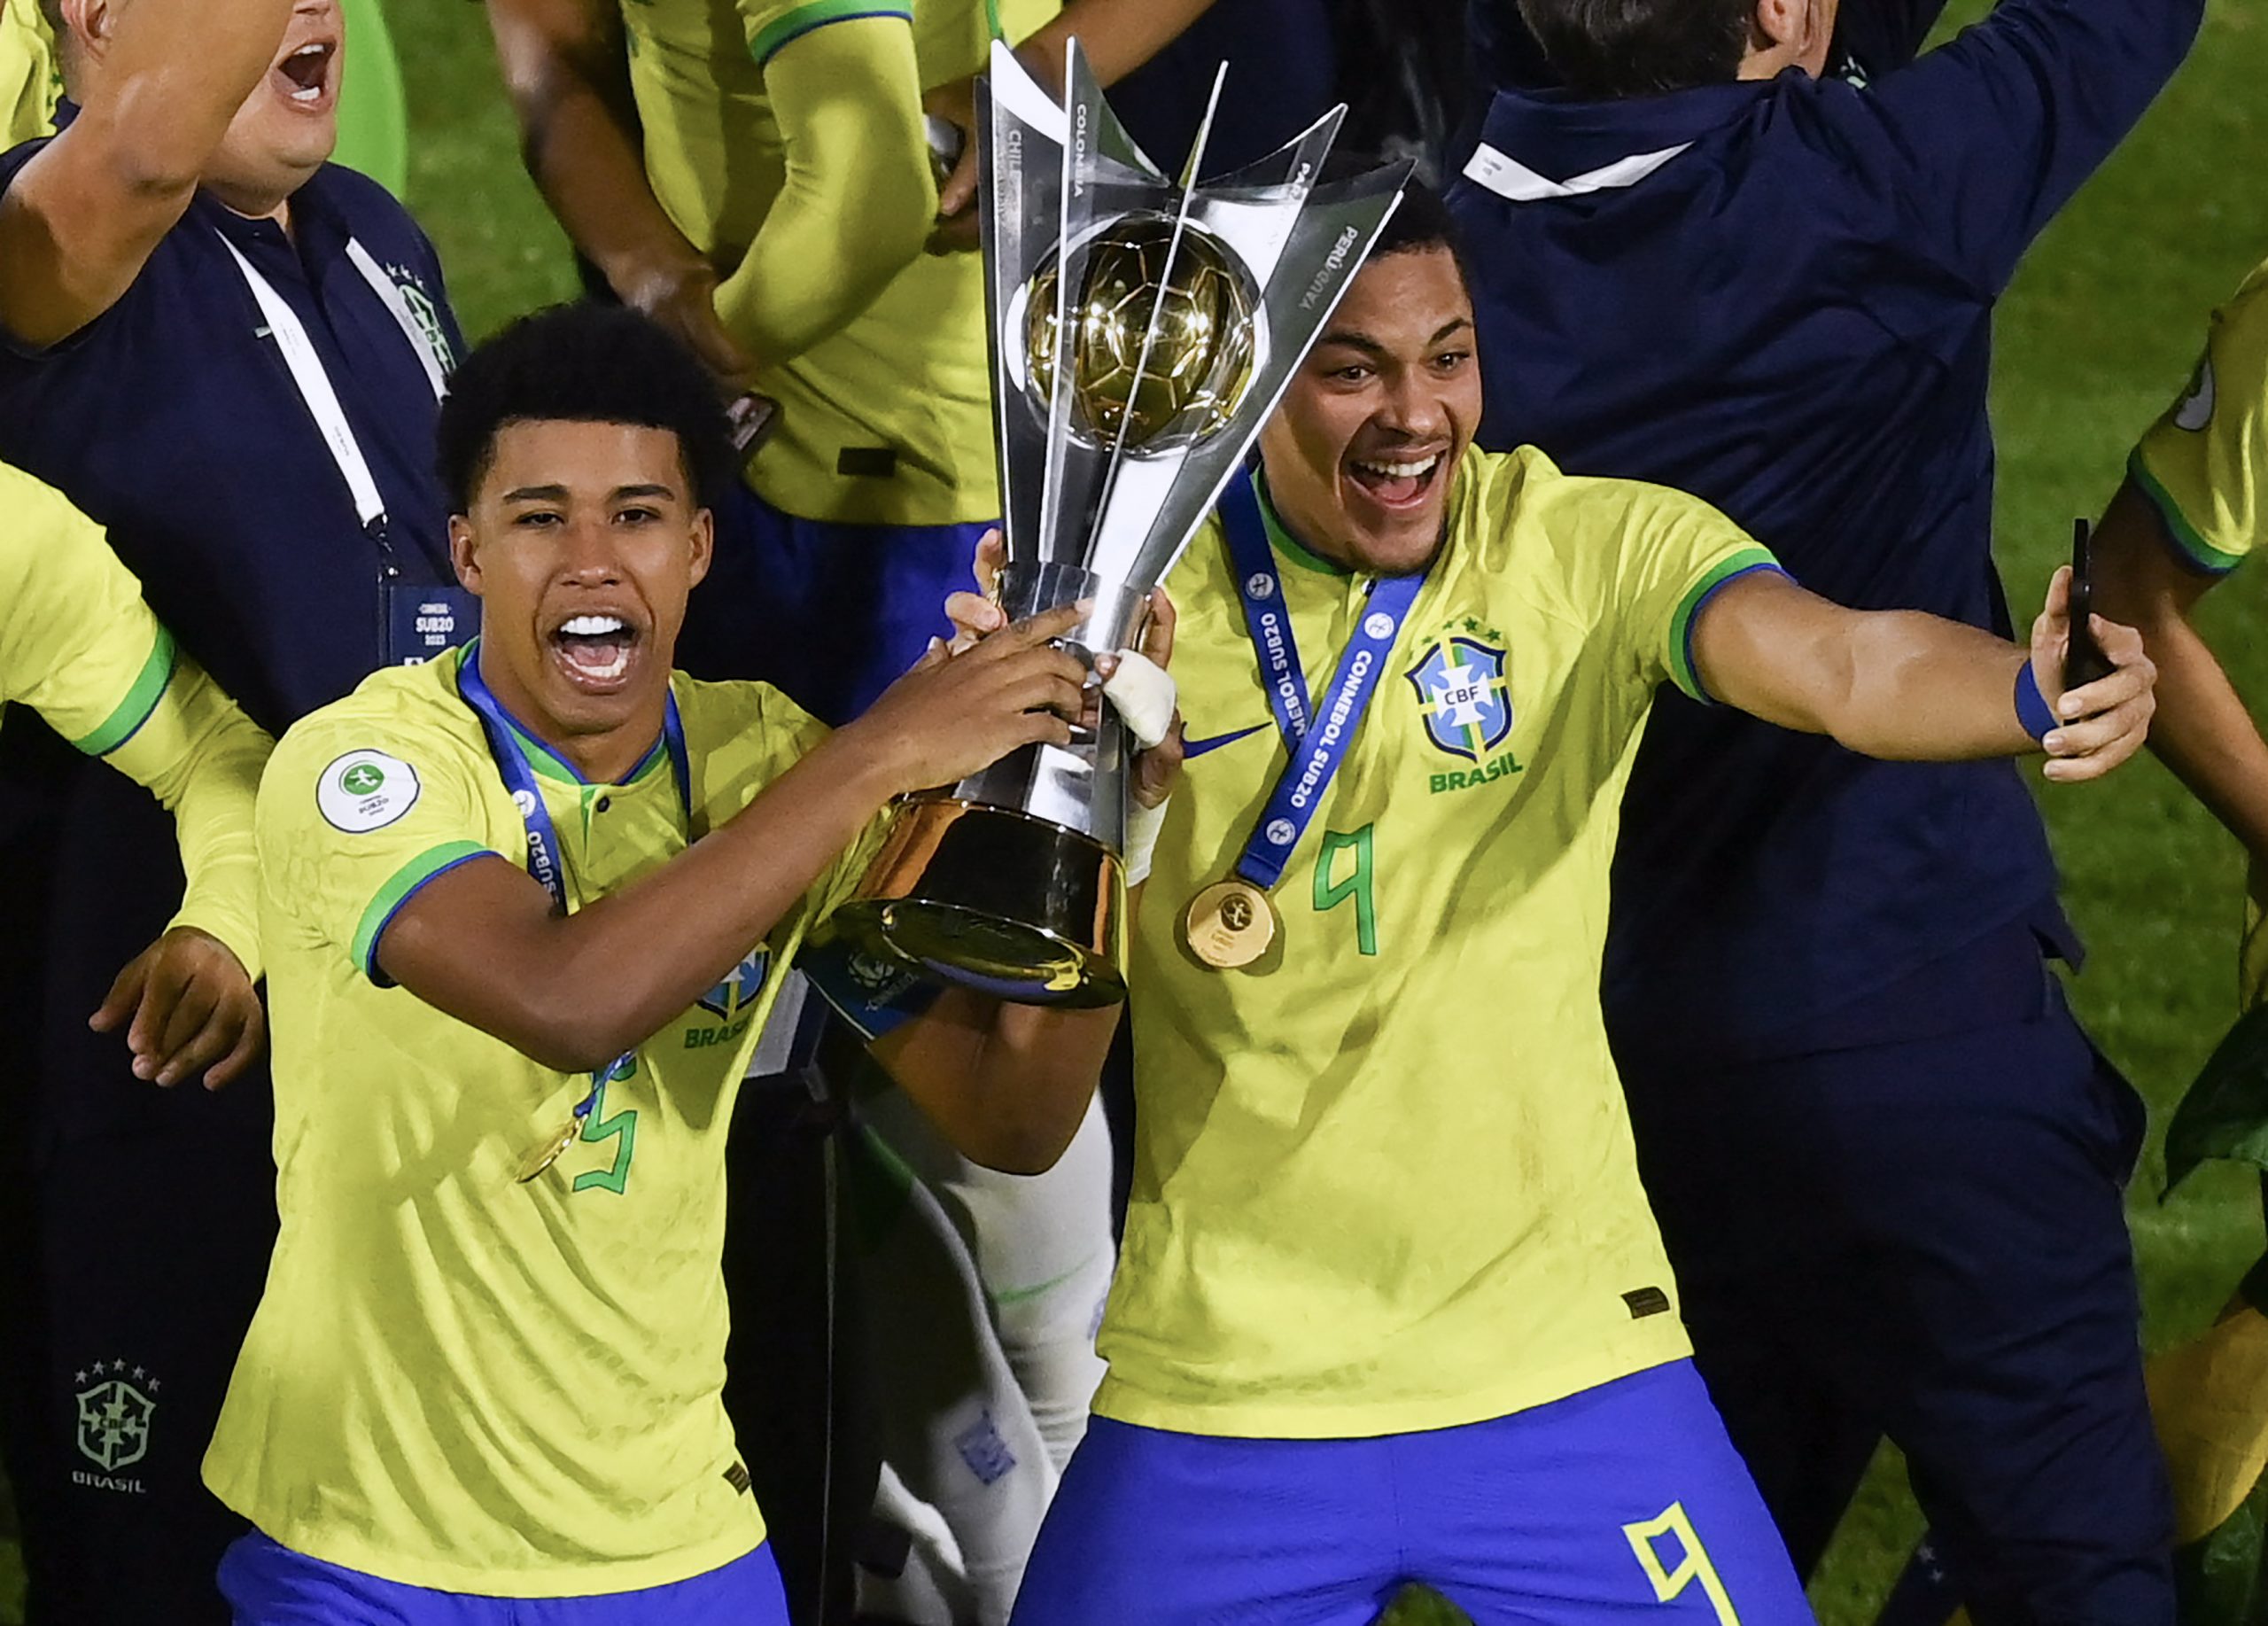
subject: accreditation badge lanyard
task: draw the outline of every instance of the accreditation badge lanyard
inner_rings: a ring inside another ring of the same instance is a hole
[[[299,313],[227,236],[215,230],[250,291],[293,383],[352,496],[359,524],[381,551],[382,639],[388,665],[426,659],[470,635],[478,619],[469,595],[456,584],[404,585],[393,559],[384,500],[324,364]],[[349,237],[346,255],[408,342],[438,401],[447,391],[445,370],[399,288],[360,241]],[[398,603],[396,587],[406,587]]]
[[[527,871],[545,888],[562,914],[570,909],[559,840],[536,774],[516,739],[509,721],[480,673],[478,642],[462,655],[458,674],[460,695],[479,717],[493,758],[525,827]],[[562,1132],[548,1137],[524,1161],[518,1179],[524,1185],[542,1173],[570,1146],[594,1108],[607,1082],[626,1074],[637,1054],[633,1047],[592,1074],[592,1085]],[[688,839],[693,829],[691,775],[680,716],[672,689],[666,696],[663,739],[685,812]]]
[[[1246,619],[1271,708],[1289,757],[1229,878],[1200,891],[1184,920],[1184,938],[1201,961],[1221,969],[1248,964],[1265,951],[1275,934],[1274,913],[1265,895],[1275,887],[1349,751],[1405,620],[1426,580],[1424,573],[1379,579],[1318,708],[1309,700],[1279,572],[1250,478],[1240,476],[1224,492],[1220,510]]]
[[[250,290],[295,385],[352,494],[360,523],[367,532],[383,528],[387,517],[384,500],[321,357],[298,313],[229,237],[216,231]],[[350,238],[347,256],[410,341],[437,400],[445,394],[446,378],[398,288],[359,243]]]

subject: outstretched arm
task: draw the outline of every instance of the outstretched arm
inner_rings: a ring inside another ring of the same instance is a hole
[[[108,0],[66,0],[64,17],[78,36],[74,48],[99,56],[102,70],[74,121],[24,166],[0,199],[0,323],[20,341],[41,347],[57,344],[106,311],[129,288],[157,244],[182,217],[233,116],[274,62],[293,10],[292,0],[175,0],[113,6]]]
[[[2094,618],[2097,638],[2118,670],[2092,685],[2064,694],[2059,679],[2067,641],[2068,567],[2051,582],[2047,608],[2035,624],[2030,652],[1979,629],[1914,611],[1852,611],[1809,593],[1776,572],[1756,572],[1730,581],[1705,603],[1693,628],[1693,648],[1698,675],[1711,696],[1799,733],[1825,734],[1860,753],[1888,759],[1956,760],[2047,752],[2047,777],[2065,782],[2100,777],[2140,749],[2153,708],[2151,664],[2133,630]],[[2020,720],[2015,696],[2028,662],[2055,726],[2037,743]]]
[[[1076,607],[1024,622],[992,647],[947,658],[939,650],[892,687],[867,714],[825,740],[717,830],[640,881],[571,914],[555,913],[549,894],[518,867],[492,853],[432,874],[398,909],[371,950],[379,971],[424,1000],[561,1071],[593,1070],[642,1042],[719,980],[789,912],[895,794],[959,779],[1026,743],[1065,743],[1078,706],[1079,664],[1046,643],[1080,619]]]

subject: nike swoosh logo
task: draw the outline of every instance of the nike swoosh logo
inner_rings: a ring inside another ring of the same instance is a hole
[[[1266,727],[1267,724],[1257,724],[1240,730],[1200,739],[1185,739],[1184,746],[1184,757],[1185,760],[1198,757],[1217,749],[1241,740]]]

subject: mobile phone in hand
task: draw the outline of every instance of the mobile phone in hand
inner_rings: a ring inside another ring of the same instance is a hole
[[[2092,630],[2093,611],[2089,553],[2091,524],[2083,517],[2075,523],[2069,604],[2069,635],[2062,677],[2065,692],[2080,688],[2109,675],[2116,667],[2104,654]]]
[[[749,456],[765,440],[774,425],[779,403],[768,397],[749,392],[734,399],[726,407],[728,431],[734,453],[744,459]]]

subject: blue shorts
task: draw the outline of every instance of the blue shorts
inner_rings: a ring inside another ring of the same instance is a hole
[[[393,1583],[296,1552],[255,1530],[237,1540],[223,1555],[217,1580],[237,1626],[789,1626],[779,1574],[767,1543],[738,1560],[682,1582],[626,1592],[532,1599],[455,1593]]]
[[[975,548],[990,522],[923,526],[866,525],[802,518],[781,513],[738,484],[715,512],[716,541],[711,572],[689,599],[675,664],[699,679],[759,679],[777,686],[819,720],[836,727],[860,714],[921,655],[931,637],[951,635],[943,602],[953,591],[973,588]]]
[[[1368,1626],[1403,1586],[1417,1582],[1444,1594],[1480,1626],[1588,1626],[1592,1622],[1717,1622],[1719,1626],[1807,1626],[1814,1620],[1768,1516],[1689,1363],[1680,1360],[1506,1418],[1464,1427],[1367,1439],[1288,1441],[1189,1435],[1096,1419],[1071,1461],[1029,1565],[1013,1626]]]

